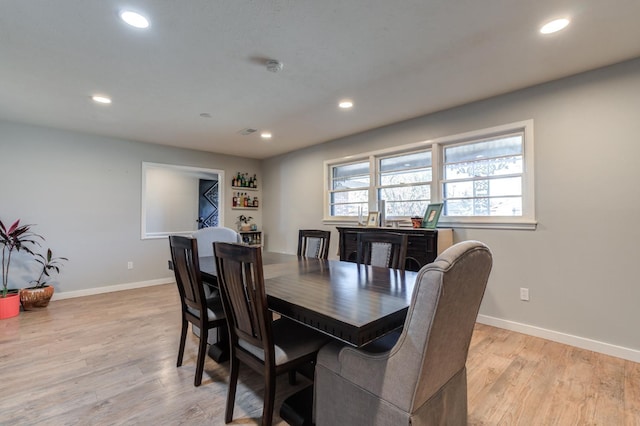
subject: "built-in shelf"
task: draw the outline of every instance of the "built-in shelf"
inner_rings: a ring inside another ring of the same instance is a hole
[[[244,244],[255,246],[262,246],[262,231],[238,231],[241,237]]]

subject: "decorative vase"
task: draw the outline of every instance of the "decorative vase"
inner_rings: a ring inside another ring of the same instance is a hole
[[[47,307],[54,293],[54,288],[51,286],[43,286],[45,287],[31,288],[25,288],[20,290],[20,301],[25,311],[41,309]]]
[[[422,226],[423,219],[419,217],[412,217],[411,219],[413,228],[421,228]]]
[[[20,296],[16,293],[11,293],[6,295],[6,297],[0,297],[0,319],[5,319],[17,316],[20,310]]]

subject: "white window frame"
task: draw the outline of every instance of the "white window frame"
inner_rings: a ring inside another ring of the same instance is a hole
[[[433,199],[433,161],[431,163],[431,173],[432,179],[429,181],[395,185],[382,185],[381,181],[382,179],[381,164],[384,159],[403,156],[409,154],[429,153],[432,157],[431,147],[422,145],[420,148],[416,148],[409,150],[399,151],[395,151],[392,153],[375,155],[375,191],[376,203],[379,202],[378,195],[382,189],[391,188],[411,187],[416,186],[429,186],[430,188],[431,199]],[[407,217],[399,216],[394,216],[392,215],[385,218],[393,220],[401,219]]]
[[[329,202],[332,167],[369,159],[370,166],[369,211],[377,211],[378,176],[379,158],[399,154],[431,149],[432,161],[432,176],[431,199],[432,203],[440,202],[443,198],[443,149],[447,146],[471,143],[485,139],[513,133],[522,133],[523,137],[522,210],[522,216],[475,216],[455,217],[442,215],[438,223],[439,227],[534,230],[537,224],[535,210],[534,139],[533,126],[533,119],[522,121],[435,139],[382,150],[325,161],[324,166],[325,182],[323,223],[331,225],[355,225],[358,219],[350,216],[342,217],[330,216],[330,207]],[[406,225],[410,224],[407,219]]]
[[[332,186],[333,182],[333,167],[347,166],[349,165],[368,162],[369,164],[369,186],[367,187],[349,189],[352,191],[367,191],[367,196],[368,200],[367,207],[369,211],[372,211],[371,207],[372,189],[374,186],[372,182],[373,177],[371,163],[372,158],[367,156],[359,157],[347,157],[350,159],[336,163],[335,163],[328,167],[325,165],[324,171],[325,175],[325,212],[324,216],[332,218],[341,218],[341,220],[354,221],[352,216],[330,216],[331,206],[331,196],[333,193],[346,192],[349,190],[334,190]]]

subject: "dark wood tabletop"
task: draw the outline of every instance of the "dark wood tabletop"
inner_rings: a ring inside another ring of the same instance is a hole
[[[263,257],[264,276],[269,308],[282,315],[298,321],[355,346],[361,346],[403,324],[410,303],[417,272],[396,270],[362,265],[350,262],[299,257],[292,255],[264,252]],[[213,257],[201,257],[200,267],[204,280],[211,283],[216,281],[215,261]]]

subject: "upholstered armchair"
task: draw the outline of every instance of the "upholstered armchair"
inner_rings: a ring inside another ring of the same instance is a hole
[[[240,242],[241,240],[239,233],[232,229],[219,226],[202,228],[197,230],[192,233],[192,237],[196,239],[198,252],[200,257],[213,256],[213,242]],[[221,303],[218,291],[213,289],[210,285],[205,285],[204,288],[206,298],[210,304],[215,302],[216,298]],[[214,344],[220,340],[219,333],[209,333],[208,340],[208,344]],[[195,335],[200,337],[200,331],[198,326],[192,326],[192,330]],[[216,286],[218,283],[208,283]],[[218,362],[224,358],[217,358]]]
[[[193,232],[192,237],[197,239],[199,255],[203,257],[206,256],[213,256],[213,242],[241,242],[240,235],[235,230],[224,227],[206,227]]]
[[[476,241],[465,241],[448,248],[432,263],[424,266],[419,272],[404,327],[396,342],[385,349],[378,341],[373,346],[357,349],[334,342],[321,349],[317,358],[314,400],[315,425],[467,425],[467,386],[465,365],[473,329],[492,265],[492,254],[486,245]]]

